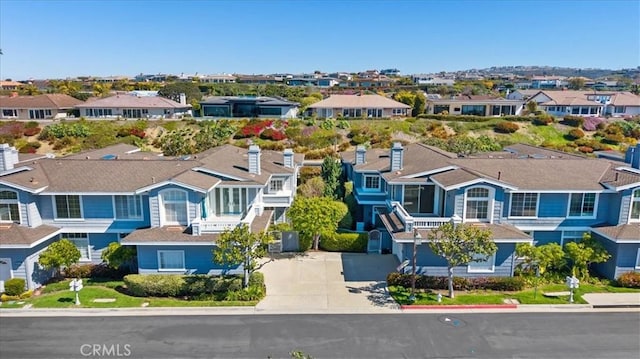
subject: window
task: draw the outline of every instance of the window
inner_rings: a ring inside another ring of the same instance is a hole
[[[595,216],[595,209],[597,200],[597,196],[595,193],[591,193],[577,194],[575,193],[570,195],[569,210],[568,217],[591,217]]]
[[[486,109],[485,105],[462,105],[462,109],[461,114],[464,115],[468,115],[485,116],[485,113]]]
[[[162,192],[162,201],[164,213],[164,224],[177,224],[184,225],[188,224],[187,211],[187,195],[185,191],[179,190],[169,190]]]
[[[495,253],[490,256],[484,261],[485,255],[474,254],[473,257],[475,261],[468,263],[468,273],[493,273],[495,270],[495,262],[496,258]]]
[[[17,192],[5,190],[0,191],[0,222],[7,222],[20,223],[19,209],[18,196]]]
[[[631,210],[630,215],[630,222],[640,222],[640,189],[633,191]]]
[[[640,249],[639,247],[636,258],[635,269],[640,269]]]
[[[375,176],[371,175],[365,175],[364,178],[364,188],[367,189],[373,189],[377,190],[380,189],[380,177],[376,175]]]
[[[284,182],[283,179],[273,179],[270,181],[269,188],[269,192],[271,193],[275,193],[279,192],[283,190],[283,186]]]
[[[219,215],[240,215],[246,212],[247,208],[248,194],[248,188],[215,188],[216,208],[216,213]]]
[[[489,222],[490,220],[490,204],[492,191],[487,188],[479,187],[467,189],[465,204],[465,216],[464,214],[465,220]]]
[[[402,108],[395,108],[392,110],[392,114],[395,115],[406,115],[407,111],[406,109]]]
[[[433,113],[436,114],[440,114],[444,112],[448,113],[449,111],[449,105],[434,105],[433,109]]]
[[[76,195],[54,195],[55,202],[56,218],[61,219],[78,219],[82,218],[82,211],[81,207],[80,196]]]
[[[122,196],[118,195],[114,197],[116,219],[142,219],[142,213],[141,196]]]
[[[18,110],[16,109],[3,109],[2,112],[3,117],[18,117]]]
[[[158,260],[158,271],[181,271],[185,270],[185,258],[183,250],[157,250]]]
[[[562,246],[567,243],[569,242],[573,242],[581,240],[585,231],[562,231],[561,243],[559,244]]]
[[[343,109],[343,116],[346,117],[361,117],[362,115],[362,109],[358,108],[358,109],[351,108],[349,109]]]
[[[73,243],[80,252],[81,256],[80,261],[90,261],[91,259],[88,234],[84,233],[67,233],[65,234],[61,234],[59,238],[64,238],[68,239],[72,243]]]
[[[510,216],[515,217],[537,217],[537,211],[538,193],[511,193],[511,201]]]
[[[625,111],[625,107],[623,106],[615,106],[614,109],[614,113],[624,113]]]
[[[372,108],[374,109],[369,108],[368,110],[367,108],[367,117],[372,118],[378,118],[383,116],[383,111],[382,109],[378,109]]]

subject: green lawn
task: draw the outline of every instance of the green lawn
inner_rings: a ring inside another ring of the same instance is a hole
[[[480,304],[504,304],[504,299],[516,299],[521,304],[569,304],[569,296],[551,297],[545,297],[542,293],[561,292],[569,291],[565,284],[552,284],[538,287],[537,291],[531,288],[518,292],[474,291],[469,292],[461,291],[456,291],[454,300],[448,299],[446,291],[440,291],[443,295],[442,302],[437,303],[437,293],[432,291],[425,292],[421,291],[417,291],[416,296],[416,300],[413,304],[421,305],[449,305]],[[574,304],[588,304],[581,296],[586,293],[640,293],[639,289],[617,287],[608,285],[581,284],[579,288],[574,291]],[[413,303],[409,302],[410,289],[397,286],[389,286],[389,291],[393,298],[400,304],[404,305]]]
[[[201,307],[224,306],[255,306],[259,301],[208,301],[186,300],[175,298],[146,298],[130,296],[119,291],[124,285],[124,281],[115,281],[96,279],[83,279],[84,287],[79,294],[81,303],[80,307],[87,308],[114,308],[141,307],[146,302],[151,307]],[[21,300],[22,304],[12,303],[3,303],[0,308],[22,308],[25,304],[30,304],[35,308],[70,308],[75,307],[75,293],[69,290],[69,280],[62,281],[48,284],[43,290],[42,295],[23,300]],[[115,302],[105,303],[97,303],[92,301],[99,298],[110,298],[115,299]]]

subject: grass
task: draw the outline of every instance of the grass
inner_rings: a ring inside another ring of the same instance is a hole
[[[226,306],[255,306],[259,301],[245,301],[187,300],[176,298],[151,298],[130,296],[122,292],[124,281],[117,281],[101,279],[83,279],[84,288],[79,293],[82,308],[122,308],[141,307],[146,302],[149,307],[203,307]],[[70,308],[75,307],[75,293],[68,290],[70,279],[48,284],[43,290],[42,295],[23,300],[23,304],[11,303],[3,303],[1,308],[21,308],[26,304],[30,304],[35,308]],[[92,301],[99,298],[113,298],[116,302],[106,303],[97,303]]]
[[[543,140],[539,142],[556,146],[564,146],[571,142],[564,137],[565,133],[560,130],[553,125],[543,126],[538,126],[532,125],[527,128],[528,132],[537,137]]]
[[[561,292],[567,292],[568,290],[565,284],[540,285],[537,290],[531,288],[518,292],[476,291],[456,291],[454,299],[449,299],[443,291],[442,302],[437,302],[437,292],[420,290],[416,292],[416,301],[412,303],[409,299],[410,293],[410,289],[397,286],[389,286],[389,291],[392,297],[401,305],[413,304],[420,305],[456,305],[479,304],[504,304],[505,299],[516,299],[521,304],[569,304],[569,295],[556,297],[545,297],[542,293]],[[579,288],[574,291],[574,304],[588,304],[581,296],[587,293],[640,293],[639,289],[616,287],[611,285],[581,284]]]

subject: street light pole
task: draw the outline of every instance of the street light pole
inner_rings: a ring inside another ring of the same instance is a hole
[[[412,269],[411,290],[411,294],[409,298],[410,302],[415,302],[416,298],[415,296],[416,282],[416,272],[417,250],[417,245],[421,243],[421,236],[417,228],[414,227],[413,234],[413,248]]]

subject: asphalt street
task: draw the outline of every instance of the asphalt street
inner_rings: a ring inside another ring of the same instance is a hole
[[[579,358],[638,358],[640,354],[640,312],[612,313],[582,313],[524,313],[490,314],[482,313],[430,314],[328,315],[250,315],[131,317],[58,317],[38,318],[0,317],[0,359],[36,358],[213,358],[290,358],[289,352],[299,350],[315,358]]]

